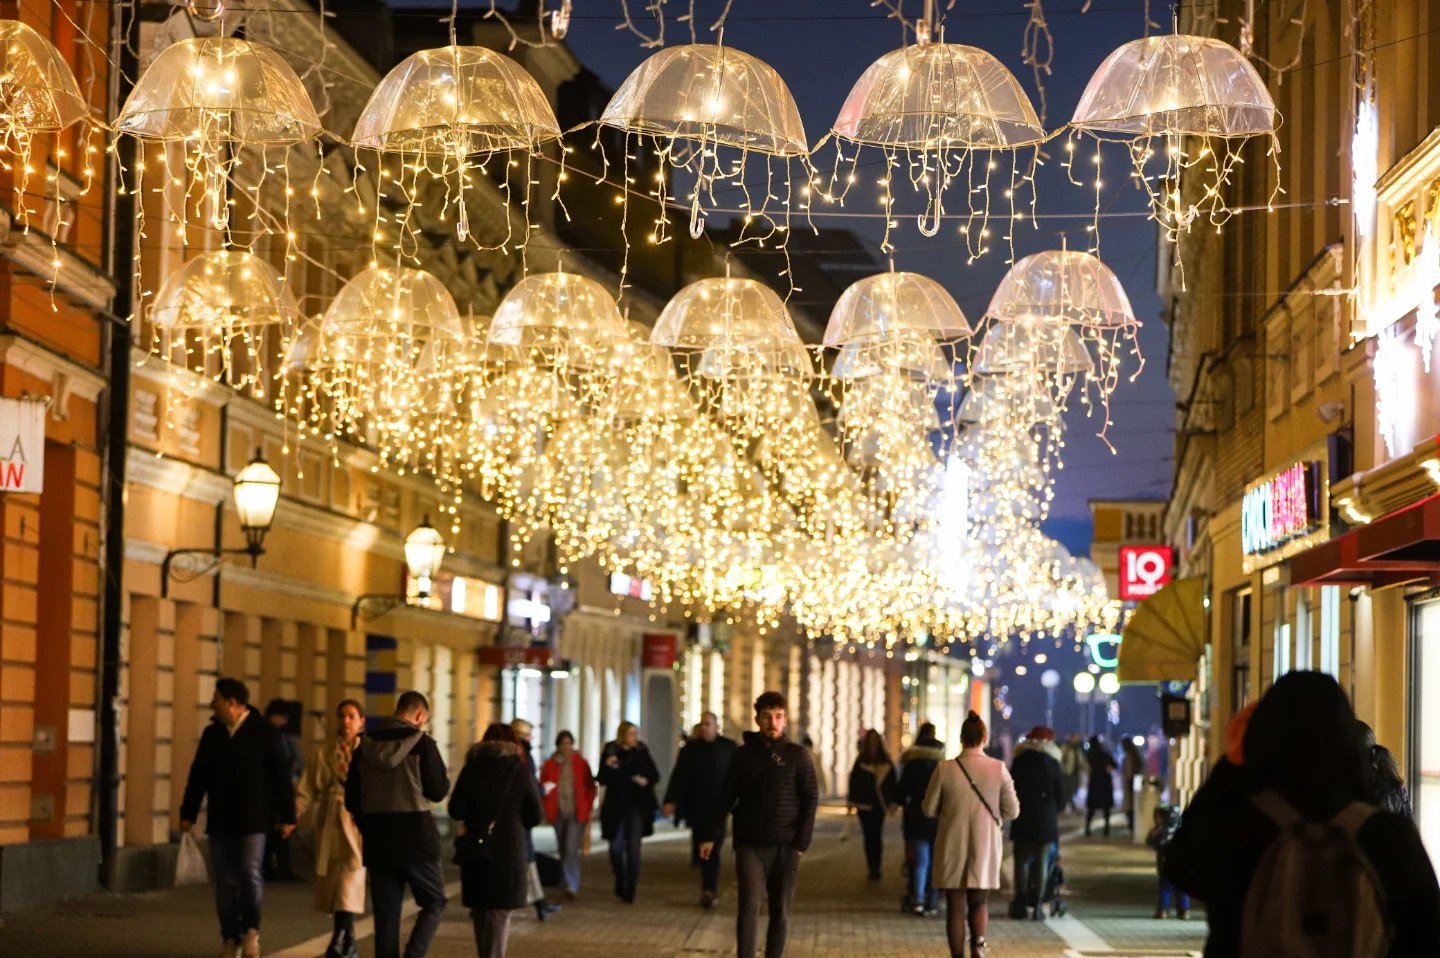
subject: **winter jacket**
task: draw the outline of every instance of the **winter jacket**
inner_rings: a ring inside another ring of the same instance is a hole
[[[769,740],[757,733],[747,731],[731,762],[722,788],[716,814],[707,831],[716,842],[724,837],[725,816],[733,809],[733,842],[736,847],[789,846],[803,852],[811,844],[818,802],[818,783],[811,752],[803,746],[785,739]]]
[[[924,812],[940,819],[934,851],[933,887],[944,889],[995,889],[1000,887],[1000,875],[1003,856],[1003,821],[1014,820],[1020,810],[1013,782],[1004,763],[983,754],[980,748],[965,748],[957,759],[941,763],[933,775],[922,806]]]
[[[1086,806],[1088,810],[1107,811],[1114,807],[1114,788],[1113,773],[1117,766],[1113,756],[1104,745],[1093,741],[1086,748],[1086,758],[1089,769],[1089,781]]]
[[[207,803],[206,834],[243,834],[268,833],[276,824],[293,824],[296,820],[293,782],[288,758],[277,730],[255,710],[249,710],[232,736],[220,719],[213,719],[202,735],[191,766],[180,810],[180,819],[196,822],[203,800]]]
[[[1207,958],[1232,958],[1238,954],[1244,902],[1260,858],[1278,833],[1273,823],[1250,800],[1255,788],[1247,771],[1223,758],[1193,797],[1174,836],[1166,848],[1163,875],[1187,893],[1205,902],[1209,930],[1204,953]],[[1380,809],[1357,831],[1357,842],[1375,872],[1387,909],[1393,940],[1390,958],[1417,958],[1440,955],[1440,887],[1415,824],[1404,816]],[[1310,818],[1327,821],[1341,809],[1335,807]]]
[[[641,742],[632,748],[625,748],[613,741],[604,746],[597,776],[598,783],[606,788],[601,807],[602,837],[608,841],[614,839],[620,824],[630,814],[638,814],[642,822],[644,836],[653,834],[655,813],[658,807],[655,790],[659,777],[659,772],[645,744]],[[637,775],[647,780],[642,787],[632,780]],[[618,759],[618,764],[612,768],[606,761],[613,756]]]
[[[467,834],[485,833],[495,823],[485,843],[488,853],[480,860],[467,861],[461,868],[462,902],[467,908],[509,910],[523,907],[529,902],[527,830],[542,823],[542,803],[529,763],[524,760],[519,745],[503,742],[482,742],[471,748],[447,807],[451,819],[462,822]]]
[[[1024,739],[1016,747],[1011,772],[1020,806],[1020,813],[1011,827],[1011,840],[1017,843],[1054,843],[1059,841],[1058,815],[1065,805],[1059,749],[1054,743]]]
[[[591,819],[597,791],[592,771],[589,765],[578,752],[571,752],[570,771],[574,788],[575,818],[582,824],[588,823]],[[559,783],[561,771],[561,762],[558,754],[552,754],[542,766],[540,774],[540,786],[546,822],[554,824],[560,816],[559,800]]]
[[[719,735],[712,743],[698,738],[690,740],[679,752],[664,797],[664,803],[676,806],[679,816],[691,825],[692,829],[707,827],[716,816],[722,785],[737,748],[735,741]]]
[[[848,783],[847,803],[860,811],[888,811],[896,788],[894,763],[888,762],[872,765],[866,764],[862,756],[857,758],[851,770]]]
[[[902,822],[903,836],[908,841],[921,841],[934,842],[938,827],[936,819],[926,816],[921,807],[932,776],[939,763],[945,761],[944,744],[934,739],[922,739],[917,741],[901,755],[900,763],[901,769],[898,785],[898,798],[904,807]]]
[[[361,737],[345,785],[345,804],[359,824],[363,839],[364,862],[368,866],[416,864],[440,859],[440,839],[429,808],[444,799],[450,788],[447,770],[434,739],[415,726],[396,718],[383,718]]]

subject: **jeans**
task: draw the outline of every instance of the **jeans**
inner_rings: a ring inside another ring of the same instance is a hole
[[[210,833],[209,839],[216,905],[222,939],[226,941],[240,941],[248,930],[259,929],[263,899],[263,879],[262,872],[266,837],[265,833]]]
[[[910,860],[909,896],[911,905],[920,905],[929,910],[933,910],[937,904],[936,892],[931,883],[931,868],[933,856],[933,842],[926,840],[908,840],[907,844]]]
[[[865,853],[869,874],[873,878],[881,876],[883,844],[883,832],[886,816],[884,807],[858,811],[857,815],[859,819],[863,835]]]
[[[794,895],[800,853],[791,846],[736,846],[735,853],[739,898],[737,921],[737,958],[754,958],[757,948],[759,913],[762,898],[767,899],[769,917],[766,937],[765,958],[782,958],[788,934],[788,911]]]
[[[641,843],[644,831],[643,815],[637,810],[627,810],[621,817],[609,847],[609,855],[615,882],[615,894],[626,901],[633,901],[638,883],[641,860]]]
[[[511,911],[498,909],[474,909],[472,913],[472,919],[479,958],[505,958]]]
[[[1188,912],[1191,904],[1189,895],[1168,881],[1163,877],[1159,877],[1159,894],[1158,909],[1163,910],[1169,910],[1173,898],[1177,909],[1181,912]]]
[[[368,866],[375,928],[375,958],[400,958],[400,930],[404,891],[408,885],[420,910],[403,954],[405,958],[424,958],[441,921],[446,904],[444,882],[439,861],[418,863],[374,864]]]
[[[1017,917],[1023,916],[1027,907],[1033,907],[1040,914],[1041,901],[1058,853],[1058,843],[1030,842],[1016,841],[1014,845],[1014,897],[1011,904],[1011,913]]]
[[[554,825],[556,833],[558,850],[561,863],[565,887],[572,893],[578,891],[580,884],[580,861],[583,836],[589,824],[583,824],[572,814],[559,816]]]
[[[708,859],[699,859],[699,845],[710,839],[699,832],[692,829],[691,841],[692,857],[698,861],[701,874],[701,881],[702,891],[714,895],[718,890],[718,881],[721,864],[721,851],[724,841],[723,835],[718,839],[714,840],[714,847]]]

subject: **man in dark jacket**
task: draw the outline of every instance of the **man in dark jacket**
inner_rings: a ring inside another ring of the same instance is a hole
[[[345,785],[345,806],[355,817],[363,838],[364,863],[368,868],[374,912],[376,958],[399,958],[401,913],[405,888],[408,884],[420,911],[403,954],[405,958],[423,958],[439,926],[446,903],[439,836],[430,811],[431,804],[443,800],[450,789],[447,771],[435,741],[422,730],[429,717],[428,699],[413,689],[399,696],[394,718],[381,720],[362,737],[356,749]]]
[[[217,911],[226,954],[260,957],[259,931],[263,893],[262,867],[267,833],[277,827],[286,838],[294,831],[295,815],[294,793],[287,756],[275,728],[250,708],[248,688],[239,680],[223,677],[217,680],[211,706],[214,718],[201,737],[189,774],[180,810],[180,831],[190,832],[205,800]]]
[[[701,860],[711,858],[723,833],[725,816],[734,811],[733,829],[739,894],[737,925],[737,958],[754,958],[757,947],[759,906],[763,897],[768,900],[769,914],[765,958],[782,958],[788,933],[788,910],[793,898],[799,859],[811,843],[818,802],[817,778],[811,754],[806,748],[785,738],[787,700],[777,691],[766,691],[755,702],[755,720],[760,732],[747,732],[727,771],[714,819],[708,829],[710,840],[700,844]]]
[[[668,818],[673,816],[678,808],[692,830],[692,854],[698,858],[700,845],[708,840],[720,845],[724,839],[724,815],[719,815],[721,822],[719,835],[712,834],[709,829],[716,817],[720,792],[737,747],[735,741],[719,735],[719,721],[713,712],[705,712],[696,728],[697,734],[679,751],[664,799],[663,814]],[[717,897],[720,855],[714,853],[700,861],[702,891],[700,907],[712,908]]]
[[[1041,900],[1058,852],[1059,833],[1058,816],[1065,804],[1059,748],[1055,743],[1053,730],[1038,725],[1017,745],[1011,772],[1020,806],[1020,815],[1012,824],[1011,835],[1014,846],[1014,895],[1010,907],[1011,916],[1018,919],[1027,917],[1027,909],[1033,909],[1034,920],[1043,920],[1044,912]]]
[[[931,880],[931,866],[938,827],[937,821],[924,815],[921,806],[931,778],[938,765],[945,760],[944,745],[936,739],[934,724],[927,722],[920,726],[915,743],[903,752],[900,759],[901,769],[898,785],[899,798],[903,808],[902,830],[909,863],[908,903],[916,915],[937,914],[937,896]]]

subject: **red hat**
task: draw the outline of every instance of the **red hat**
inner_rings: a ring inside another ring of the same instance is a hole
[[[1048,726],[1038,725],[1030,730],[1025,737],[1033,740],[1054,742],[1056,737],[1054,730]]]

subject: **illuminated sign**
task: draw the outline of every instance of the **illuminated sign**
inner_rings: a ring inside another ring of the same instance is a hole
[[[1170,572],[1173,562],[1173,549],[1164,545],[1148,545],[1144,546],[1122,546],[1119,550],[1119,596],[1122,601],[1136,601],[1151,597],[1172,579]]]
[[[1293,464],[1275,475],[1254,485],[1246,492],[1242,501],[1241,522],[1242,550],[1245,556],[1255,556],[1274,550],[1291,540],[1309,533],[1323,522],[1320,504],[1320,485],[1319,462],[1302,462]]]

